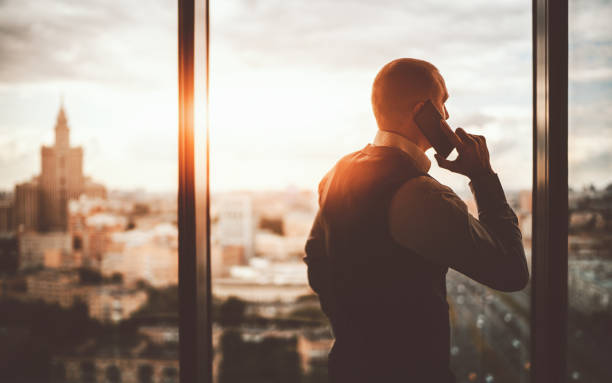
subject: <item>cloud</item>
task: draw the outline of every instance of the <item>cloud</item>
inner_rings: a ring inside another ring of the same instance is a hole
[[[222,153],[245,159],[243,167],[249,167],[246,158],[282,158],[298,167],[317,162],[314,158],[325,158],[327,162],[304,172],[323,173],[343,154],[361,147],[371,140],[375,127],[369,103],[371,82],[379,68],[390,60],[399,57],[417,57],[429,60],[439,67],[446,80],[451,96],[448,103],[452,124],[486,132],[503,157],[510,147],[522,151],[517,157],[530,159],[531,134],[508,136],[508,131],[518,131],[513,127],[526,121],[526,131],[530,129],[531,97],[531,7],[529,1],[451,3],[442,1],[413,2],[391,1],[372,2],[364,1],[245,1],[212,3],[211,47],[212,103],[249,105],[249,95],[268,102],[270,106],[261,110],[239,107],[240,113],[213,108],[213,158],[220,160]],[[249,147],[248,140],[258,134],[268,137],[266,149]],[[519,114],[510,127],[505,113],[495,112],[510,105]],[[240,128],[240,114],[249,116],[249,129]],[[514,179],[523,186],[531,184],[531,176]],[[216,164],[216,174],[227,172],[231,168]],[[519,143],[504,144],[501,136]],[[237,143],[235,137],[241,137],[247,143]],[[285,125],[284,130],[271,128]]]
[[[413,56],[425,56],[461,66],[487,65],[487,59],[501,50],[508,52],[524,44],[530,33],[529,3],[525,1],[500,3],[494,3],[483,1],[459,6],[440,1],[418,2],[385,1],[376,3],[364,1],[277,1],[264,2],[240,1],[230,6],[226,1],[212,7],[213,17],[211,31],[215,47],[231,54],[234,59],[244,60],[257,65],[271,65],[281,60],[284,65],[330,68],[341,67],[345,70],[371,69],[382,67],[381,57]],[[505,17],[496,19],[492,29],[492,17],[501,14]]]
[[[585,153],[579,158],[574,159],[570,155],[568,174],[570,186],[576,188],[593,184],[599,187],[604,187],[612,182],[612,177],[609,175],[612,174],[612,152],[607,148],[599,148],[594,151]]]
[[[107,85],[114,84],[121,86],[132,85],[141,88],[163,84],[163,77],[150,76],[148,68],[159,66],[176,65],[175,55],[160,52],[156,47],[160,40],[176,39],[176,29],[172,29],[172,23],[163,22],[174,8],[170,3],[160,0],[147,2],[146,6],[140,3],[111,0],[94,0],[85,2],[69,0],[57,1],[43,5],[31,0],[4,1],[0,5],[0,56],[4,57],[0,63],[0,83],[9,84],[35,83],[61,81],[99,83]]]
[[[472,113],[465,116],[460,119],[460,125],[465,128],[469,128],[482,129],[487,125],[495,121],[497,119],[493,116],[479,112],[475,112],[477,113]]]

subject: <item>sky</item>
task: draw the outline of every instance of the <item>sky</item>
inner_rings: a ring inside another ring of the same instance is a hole
[[[361,148],[371,141],[377,129],[370,107],[371,84],[379,68],[397,57],[415,57],[433,62],[444,76],[450,96],[447,105],[450,125],[487,136],[493,166],[507,189],[530,189],[532,148],[531,135],[531,1],[519,0],[452,2],[436,1],[227,0],[211,2],[210,52],[211,74],[211,190],[300,188],[315,189],[319,180],[342,155]],[[72,143],[85,148],[84,172],[113,189],[143,188],[154,191],[177,190],[177,10],[175,1],[128,2],[117,0],[52,0],[43,7],[34,0],[0,0],[0,189],[8,190],[40,172],[40,146],[53,143],[53,128],[62,94],[70,126]],[[570,66],[570,184],[577,187],[593,182],[600,187],[612,181],[612,93],[612,46],[609,22],[612,11],[610,2],[571,3]],[[467,189],[467,179],[439,168],[433,160],[431,174],[458,191]]]

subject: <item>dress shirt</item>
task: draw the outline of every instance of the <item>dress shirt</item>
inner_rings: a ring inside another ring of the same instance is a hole
[[[400,187],[392,198],[388,214],[390,235],[398,244],[439,265],[450,267],[485,285],[501,291],[515,291],[523,288],[529,279],[529,275],[517,218],[506,200],[503,189],[496,174],[487,174],[471,180],[469,185],[478,206],[478,220],[470,214],[465,203],[448,187],[441,184],[433,178],[427,175],[412,178]],[[426,174],[432,165],[425,153],[412,142],[400,135],[379,130],[372,145],[394,147],[406,153],[414,162],[415,168]]]

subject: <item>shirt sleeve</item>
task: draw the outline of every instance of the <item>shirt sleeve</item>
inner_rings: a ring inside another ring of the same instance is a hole
[[[311,230],[305,245],[305,251],[306,255],[303,259],[307,266],[307,274],[309,284],[313,291],[319,295],[321,306],[324,312],[329,316],[332,311],[331,297],[330,293],[331,289],[331,273],[330,260],[327,254],[326,247],[325,233],[323,223],[323,219],[320,208],[316,216]]]
[[[470,184],[478,206],[479,220],[472,216],[468,211],[466,204],[448,187],[442,185],[430,177],[418,177],[410,180],[400,187],[391,201],[389,215],[389,226],[391,235],[396,242],[423,257],[443,266],[450,267],[483,284],[500,291],[515,291],[523,289],[528,281],[529,275],[517,217],[506,201],[505,196],[497,175],[492,174],[475,179]]]

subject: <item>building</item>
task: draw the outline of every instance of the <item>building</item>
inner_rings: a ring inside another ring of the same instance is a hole
[[[39,299],[50,304],[58,304],[64,308],[69,308],[78,300],[86,302],[89,287],[78,286],[79,280],[78,272],[70,271],[44,270],[37,273],[33,274],[27,276],[26,281],[28,295],[33,299]]]
[[[285,238],[285,249],[288,257],[295,259],[300,259],[305,256],[304,247],[312,226],[312,224],[315,218],[315,211],[297,210],[292,210],[283,215],[283,226]]]
[[[286,247],[286,237],[269,231],[260,230],[255,235],[255,256],[276,260],[286,260],[288,252]],[[305,238],[303,242],[305,243]]]
[[[294,210],[290,210],[283,215],[283,227],[284,235],[290,237],[299,237],[304,239],[305,241],[312,227],[312,224],[315,218],[316,212],[314,211]]]
[[[16,185],[14,208],[15,226],[19,229],[25,231],[66,231],[68,226],[68,201],[76,199],[83,194],[106,198],[106,191],[103,185],[94,182],[83,174],[83,148],[70,146],[70,131],[63,103],[58,113],[55,126],[55,141],[53,146],[41,146],[41,174],[30,181]]]
[[[67,206],[68,200],[77,198],[84,190],[83,161],[83,149],[79,147],[70,147],[69,129],[63,105],[62,104],[58,114],[55,127],[55,142],[53,146],[41,146],[41,173],[40,177],[41,209],[41,230],[66,230],[67,224]]]
[[[72,243],[70,235],[64,232],[50,232],[46,233],[28,232],[22,232],[18,234],[19,262],[19,268],[22,270],[45,266],[45,252],[59,252],[63,255],[69,255],[72,251]]]
[[[169,224],[161,224],[149,230],[132,230],[112,234],[112,249],[103,254],[99,270],[106,276],[121,272],[125,284],[132,284],[138,281],[143,280],[157,287],[178,284],[178,234],[176,226]]]
[[[112,242],[112,234],[124,231],[127,224],[127,219],[122,216],[94,209],[87,212],[74,208],[78,201],[71,201],[69,219],[69,232],[72,238],[75,252],[82,254],[83,262],[85,266],[99,269],[105,253],[109,252],[116,248]]]
[[[111,244],[111,234],[123,230],[127,223],[125,217],[110,213],[107,205],[109,201],[98,198],[93,198],[86,195],[81,195],[78,200],[73,200],[69,202],[68,209],[68,231],[72,238],[74,252],[79,254],[83,260],[83,264],[88,267],[99,268],[102,256],[109,248]]]
[[[126,225],[127,221],[124,217],[108,213],[98,213],[91,216],[87,217],[85,224],[86,231],[83,240],[84,256],[92,266],[98,267],[105,253],[112,248],[112,233],[122,232]]]
[[[245,251],[244,247],[238,246],[227,245],[222,247],[221,252],[221,258],[222,262],[221,267],[221,275],[229,275],[233,267],[237,266],[241,266],[246,264]]]
[[[14,225],[13,201],[12,197],[4,195],[0,195],[0,233],[8,233],[13,232],[15,228]]]
[[[58,356],[53,359],[53,368],[57,371],[62,382],[78,383],[85,382],[125,382],[178,383],[179,379],[178,371],[179,367],[178,349],[175,345],[162,348],[151,347],[147,344],[138,344],[130,349],[116,347],[112,348],[95,343],[90,346],[86,347],[70,356]]]
[[[28,275],[26,279],[27,292],[30,299],[38,299],[50,304],[58,304],[64,308],[69,308],[79,300],[88,306],[89,316],[102,322],[118,322],[129,318],[136,311],[147,302],[147,294],[144,290],[127,289],[120,285],[81,285],[78,272],[74,270],[66,271],[47,269]]]
[[[244,255],[247,260],[254,256],[254,224],[253,211],[251,197],[247,194],[228,194],[218,197],[219,201],[214,201],[218,209],[218,227],[217,229],[218,239],[222,247],[230,246],[235,247],[242,247],[244,250]]]
[[[147,300],[147,296],[146,291],[126,289],[120,286],[105,286],[99,287],[89,293],[87,297],[87,303],[90,317],[106,323],[117,323],[123,320],[130,318],[132,314],[145,304]]]
[[[32,180],[19,184],[15,185],[14,192],[14,224],[17,230],[22,231],[36,231],[39,227],[39,220],[40,216],[39,207],[39,199],[40,201],[39,190],[38,177],[34,177]]]

